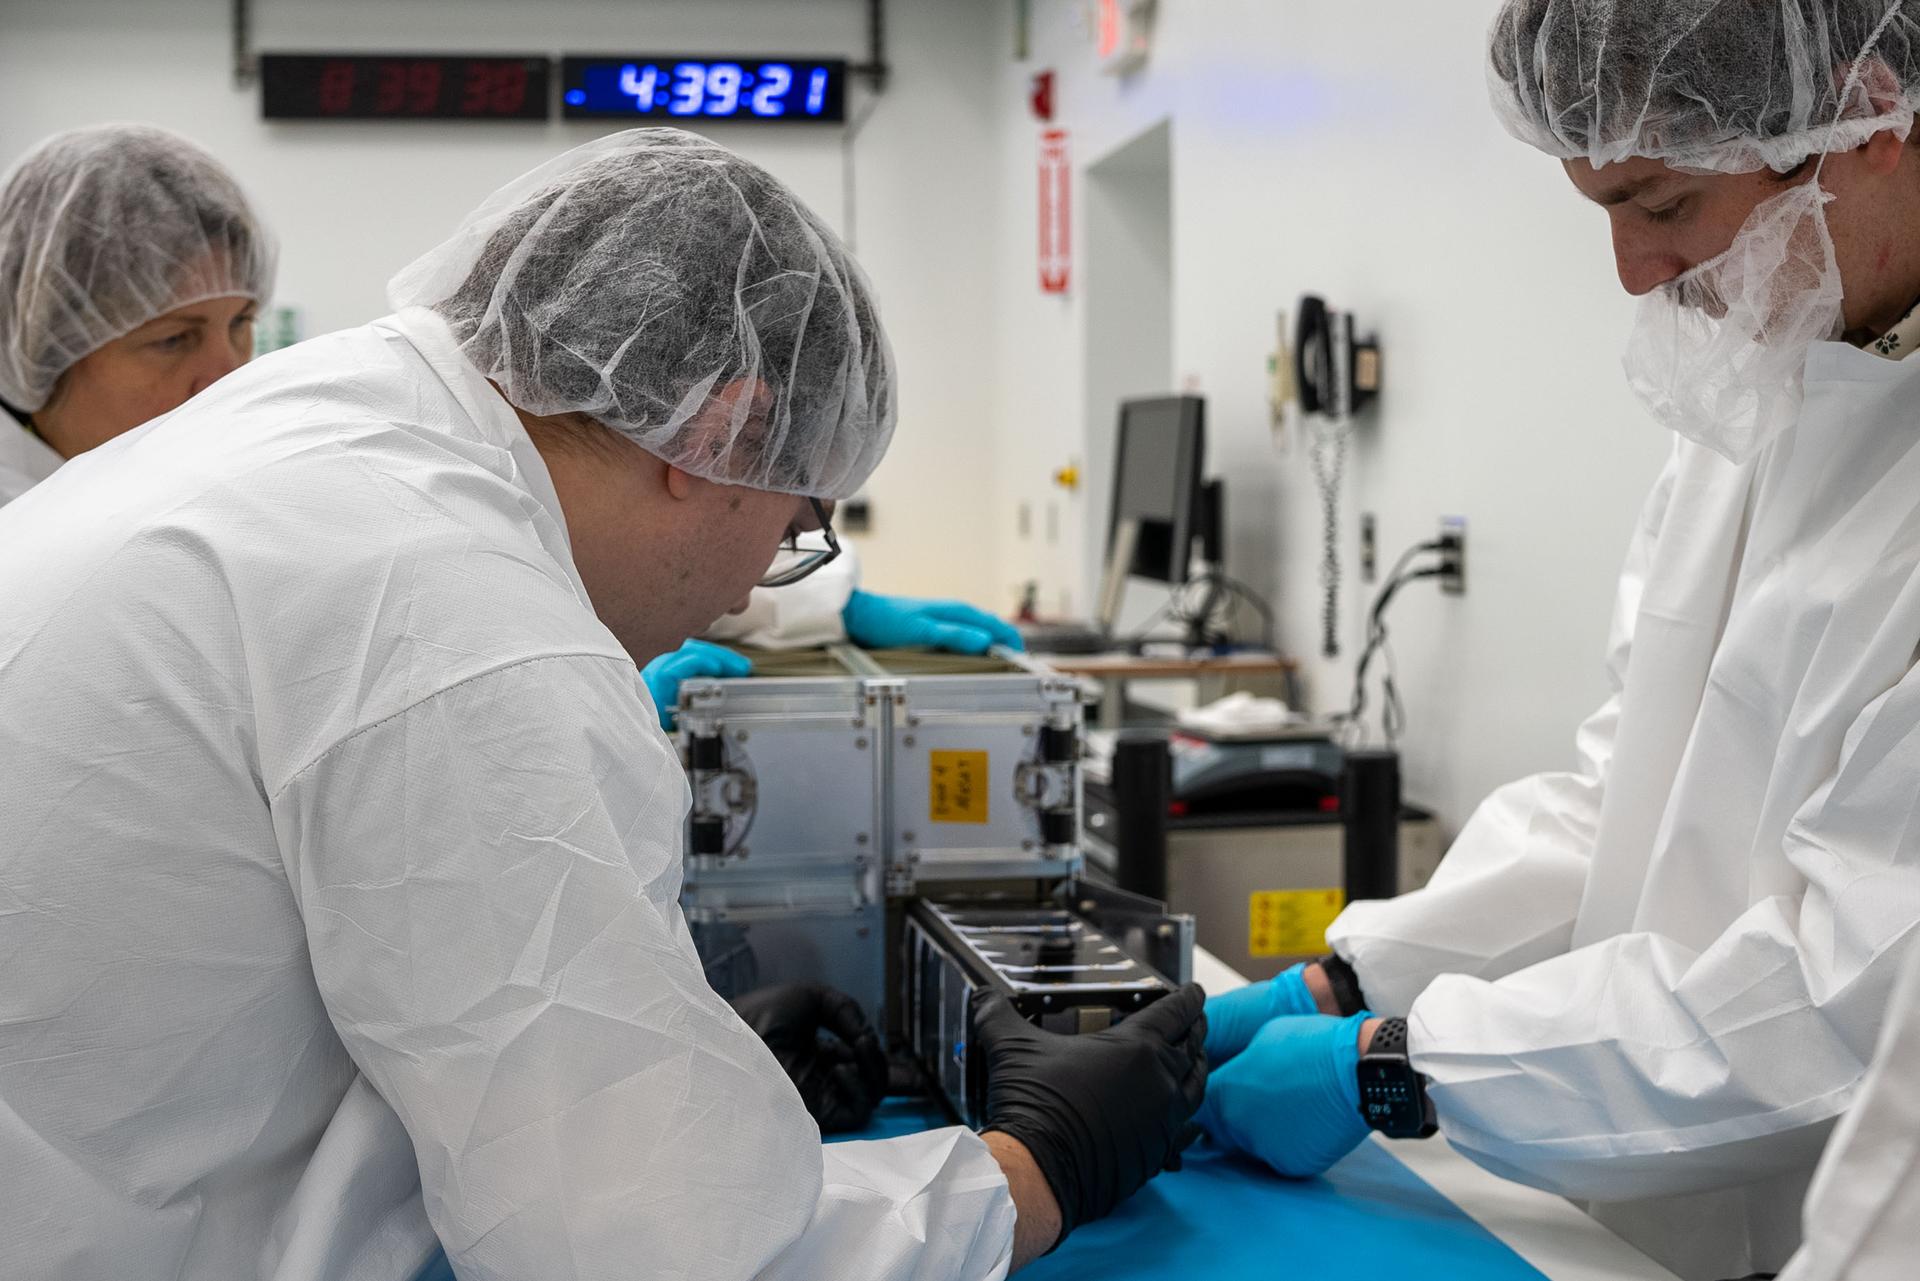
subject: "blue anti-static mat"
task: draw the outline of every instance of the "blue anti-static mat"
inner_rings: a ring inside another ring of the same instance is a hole
[[[1081,1228],[1058,1250],[1019,1273],[1020,1281],[1123,1281],[1129,1278],[1193,1281],[1350,1281],[1360,1273],[1415,1277],[1423,1281],[1544,1281],[1543,1275],[1378,1146],[1368,1142],[1319,1180],[1296,1181],[1280,1178],[1258,1163],[1226,1154],[1202,1141],[1188,1151],[1181,1172],[1162,1175],[1105,1219]],[[909,1100],[890,1100],[865,1132],[848,1138],[879,1139],[915,1133],[948,1123],[930,1104]],[[416,1281],[452,1281],[453,1274],[439,1254]]]
[[[1319,1180],[1284,1180],[1257,1162],[1225,1154],[1203,1140],[1188,1151],[1181,1172],[1161,1175],[1107,1218],[1079,1229],[1061,1248],[1019,1274],[1019,1281],[1146,1278],[1212,1281],[1279,1278],[1285,1281],[1351,1281],[1358,1271],[1417,1277],[1424,1281],[1543,1281],[1543,1275],[1377,1145],[1368,1142]],[[946,1123],[924,1103],[893,1099],[859,1138],[893,1137]]]

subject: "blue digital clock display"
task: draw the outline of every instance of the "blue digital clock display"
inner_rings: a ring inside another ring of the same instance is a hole
[[[652,55],[627,58],[565,57],[562,64],[562,111],[565,118],[631,118],[838,123],[844,121],[847,65],[844,60],[668,56]]]

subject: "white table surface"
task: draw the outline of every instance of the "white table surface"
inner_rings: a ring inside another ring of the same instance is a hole
[[[1562,1198],[1499,1178],[1454,1151],[1441,1136],[1430,1140],[1393,1142],[1376,1135],[1370,1139],[1496,1236],[1551,1281],[1679,1281],[1675,1276]],[[1206,950],[1195,947],[1194,978],[1211,995],[1246,985],[1246,979]]]

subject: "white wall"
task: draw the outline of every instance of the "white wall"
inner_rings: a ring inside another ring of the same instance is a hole
[[[1084,500],[1073,505],[1080,509],[1080,579],[1099,588],[1110,521],[1118,426],[1110,407],[1123,399],[1164,394],[1174,383],[1170,129],[1162,123],[1086,169],[1079,197],[1086,327],[1083,387],[1084,428],[1081,467]],[[1123,595],[1116,624],[1127,629],[1138,627],[1166,596],[1150,590]]]
[[[1359,512],[1378,512],[1383,559],[1432,534],[1442,513],[1469,518],[1469,594],[1452,600],[1423,585],[1406,590],[1392,617],[1411,729],[1404,743],[1407,793],[1456,825],[1492,786],[1523,773],[1570,762],[1573,726],[1603,695],[1601,660],[1615,572],[1634,516],[1667,444],[1626,393],[1616,361],[1633,313],[1614,277],[1604,218],[1578,200],[1553,162],[1506,138],[1486,107],[1480,41],[1495,2],[1211,0],[1160,3],[1159,44],[1147,69],[1123,83],[1097,73],[1074,0],[1033,0],[1032,58],[1013,62],[1014,0],[999,0],[1003,33],[998,280],[1000,507],[1088,504],[1049,485],[1050,471],[1081,445],[1084,383],[1087,281],[1067,300],[1041,296],[1034,278],[1036,124],[1022,106],[1033,71],[1056,70],[1058,114],[1083,169],[1163,120],[1172,121],[1174,373],[1209,396],[1211,471],[1227,477],[1231,570],[1277,597],[1282,647],[1305,658],[1320,711],[1344,703],[1365,589],[1349,576],[1343,659],[1317,659],[1319,511],[1304,451],[1278,454],[1267,428],[1265,360],[1274,346],[1275,313],[1309,290],[1355,310],[1386,344],[1387,396],[1350,462],[1343,521],[1347,565],[1355,565]],[[1009,515],[999,531],[1001,592],[1008,597],[1033,566],[1077,562],[1038,546],[1041,523],[1023,540]],[[1084,612],[1088,584],[1050,579],[1047,600],[1073,589]]]
[[[390,273],[444,236],[489,191],[527,168],[611,127],[595,124],[262,122],[256,93],[232,87],[228,4],[221,0],[0,0],[0,167],[52,131],[98,121],[140,119],[175,129],[206,145],[238,174],[283,242],[279,298],[302,309],[308,334],[362,322],[384,312],[383,286]],[[976,6],[944,0],[890,0],[888,33],[895,77],[855,144],[859,255],[876,282],[901,365],[903,418],[895,447],[870,487],[878,536],[862,543],[867,582],[883,589],[994,599],[989,558],[965,552],[993,477],[989,434],[991,289],[982,265],[990,259],[993,227],[976,213],[997,138],[980,89],[995,80],[998,33]],[[384,0],[255,0],[256,49],[283,50],[779,52],[865,56],[865,5],[858,0]],[[843,128],[719,126],[709,132],[777,173],[831,223],[845,231]],[[859,114],[872,100],[855,88],[849,108]]]
[[[1431,534],[1443,512],[1470,519],[1470,594],[1460,600],[1410,588],[1393,616],[1410,725],[1407,790],[1455,823],[1498,781],[1569,760],[1572,726],[1601,696],[1600,658],[1614,572],[1632,517],[1666,444],[1625,393],[1616,360],[1632,311],[1613,278],[1602,215],[1581,205],[1552,163],[1504,137],[1485,106],[1479,41],[1495,1],[1162,0],[1159,45],[1147,70],[1122,83],[1095,73],[1078,0],[1032,0],[1032,58],[1015,60],[1016,0],[889,0],[895,82],[857,142],[859,252],[879,286],[902,363],[904,417],[898,444],[872,485],[878,529],[866,546],[869,582],[886,589],[959,594],[1006,608],[1026,578],[1042,578],[1048,604],[1088,609],[1090,495],[1055,488],[1051,473],[1087,451],[1090,404],[1086,271],[1066,299],[1040,295],[1035,261],[1037,125],[1024,107],[1030,73],[1051,66],[1086,197],[1086,168],[1167,121],[1171,158],[1171,381],[1208,395],[1213,471],[1229,478],[1230,569],[1276,596],[1283,646],[1306,657],[1321,709],[1342,702],[1365,589],[1349,580],[1345,658],[1315,659],[1319,514],[1303,453],[1278,454],[1266,428],[1266,368],[1277,312],[1311,289],[1355,310],[1386,342],[1387,398],[1355,447],[1342,523],[1350,566],[1359,512],[1379,513],[1383,556]],[[597,130],[585,125],[263,124],[253,95],[232,89],[223,0],[0,0],[0,157],[60,127],[111,118],[149,118],[197,137],[234,166],[285,240],[282,297],[303,306],[314,331],[378,313],[383,280],[501,181]],[[257,47],[548,51],[685,47],[860,53],[864,5],[850,0],[354,0],[257,0]],[[715,134],[780,173],[831,222],[844,226],[842,130],[735,129]]]

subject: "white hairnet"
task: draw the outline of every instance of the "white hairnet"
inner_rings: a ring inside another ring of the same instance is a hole
[[[150,126],[118,124],[84,128],[52,136],[23,158],[0,182],[0,399],[27,413],[43,408],[61,375],[91,352],[167,312],[211,298],[243,295],[264,302],[272,288],[276,250],[231,175],[210,155],[184,138]]]
[[[1505,0],[1490,33],[1489,78],[1496,111],[1513,135],[1560,158],[1584,158],[1597,167],[1632,157],[1652,157],[1681,169],[1721,172],[1788,171],[1816,154],[1852,149],[1883,129],[1909,133],[1920,96],[1920,25],[1908,0]]]
[[[710,141],[673,129],[635,129],[578,147],[496,191],[450,239],[394,276],[387,293],[393,306],[427,305],[447,320],[466,357],[529,414],[587,414],[683,470],[724,483],[830,499],[851,496],[879,463],[895,420],[893,360],[865,278],[833,233],[786,187],[761,168]]]

